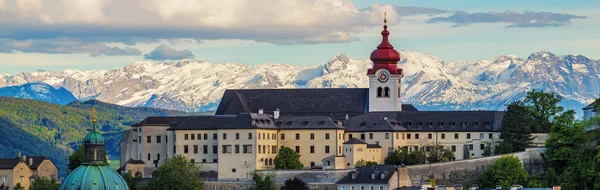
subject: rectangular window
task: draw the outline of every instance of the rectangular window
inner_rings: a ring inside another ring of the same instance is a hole
[[[441,135],[441,139],[445,139],[445,134],[443,132]]]
[[[197,140],[202,140],[201,134],[199,132],[197,135]]]
[[[272,139],[275,140],[277,140],[276,135],[276,133],[273,133],[272,135]]]
[[[325,135],[325,139],[328,140],[329,138],[329,133],[326,133]]]
[[[430,132],[428,135],[428,139],[432,139],[432,134]]]
[[[138,136],[138,141],[140,145],[141,143],[141,136]]]
[[[457,146],[453,145],[451,147],[452,152],[456,152],[456,147]]]
[[[299,140],[300,138],[300,134],[298,133],[296,133],[296,140]]]
[[[268,140],[270,140],[270,134],[266,134]]]
[[[161,136],[156,136],[156,143],[161,143]]]
[[[208,154],[208,145],[203,145],[203,154]]]
[[[325,146],[325,153],[330,153],[330,147],[329,146]]]
[[[260,154],[264,151],[262,151],[262,146],[261,145],[257,145],[258,149],[258,153]],[[259,136],[260,136],[260,135],[259,134]]]
[[[480,133],[480,139],[484,139],[484,133]]]
[[[417,134],[419,133],[415,134],[415,139],[419,139],[419,134]]]
[[[485,149],[485,145],[484,144],[480,144],[480,150],[484,150]]]
[[[493,139],[493,134],[491,133],[489,133],[489,139]]]
[[[338,153],[341,154],[342,152],[342,146],[339,146],[338,149]]]
[[[168,136],[165,136],[165,143],[168,143]]]
[[[399,133],[396,133],[396,138],[398,141],[399,137]]]
[[[198,145],[193,145],[193,150],[194,154],[198,154]]]
[[[471,134],[469,133],[467,133],[467,139],[471,139]]]
[[[389,139],[389,133],[385,133],[385,139]]]
[[[202,163],[206,163],[206,159],[202,159]]]
[[[353,135],[351,134],[349,134],[349,139],[352,139],[353,137]]]
[[[300,153],[300,146],[295,146],[295,149],[297,153]]]
[[[191,134],[191,138],[189,139],[194,140],[195,140],[195,134]]]
[[[213,140],[217,140],[218,137],[216,136],[218,136],[217,133],[214,133],[213,136]]]
[[[232,146],[230,145],[222,145],[222,153],[225,154],[231,154],[232,152]]]
[[[213,154],[218,154],[218,146],[217,145],[213,145]]]
[[[203,134],[204,138],[204,140],[208,140],[208,134]]]
[[[243,153],[252,153],[252,145],[243,145]]]
[[[455,139],[458,139],[459,138],[459,134],[457,133],[455,133],[454,137],[455,135]]]
[[[257,133],[258,139],[261,139],[261,133]]]
[[[473,150],[473,144],[469,144],[469,150]]]
[[[313,140],[314,140],[314,133],[310,133],[310,139]]]
[[[188,153],[188,145],[184,145],[184,153]]]
[[[235,148],[235,152],[236,154],[240,153],[240,146],[239,145],[235,145],[234,148]]]
[[[151,160],[151,155],[152,154],[148,153],[147,158],[148,161]]]
[[[369,133],[369,139],[373,139],[373,133]]]
[[[239,133],[236,133],[235,135],[235,139],[238,140],[239,140]]]
[[[252,138],[252,133],[248,133],[248,139],[251,140]]]
[[[411,139],[411,134],[409,132],[407,135],[407,139]]]
[[[147,136],[147,143],[151,143],[151,136]]]
[[[266,145],[262,145],[263,153],[267,154],[268,149],[267,149]]]
[[[226,133],[223,133],[222,136],[223,140],[226,140],[227,138],[227,137]]]
[[[361,140],[365,140],[365,134],[361,134]]]
[[[314,152],[314,146],[310,146],[310,153],[313,154]]]
[[[215,163],[218,163],[218,159],[213,159],[214,164]]]
[[[277,148],[274,144],[272,147],[271,145],[272,151],[273,154],[277,154]]]
[[[265,137],[265,133],[262,133],[262,139],[267,139]]]
[[[414,148],[413,151],[418,151],[419,149],[419,147],[417,146],[412,147]]]
[[[189,136],[188,134],[184,134],[184,140],[188,140]]]

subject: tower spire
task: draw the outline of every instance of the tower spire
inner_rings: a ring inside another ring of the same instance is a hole
[[[96,110],[95,106],[92,110],[92,117],[93,129],[91,130],[96,131],[97,118],[96,117]]]
[[[385,10],[384,12],[384,25],[388,24],[387,23],[387,14]]]

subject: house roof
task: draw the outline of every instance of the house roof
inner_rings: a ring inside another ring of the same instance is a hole
[[[367,148],[383,148],[378,144],[367,144]]]
[[[126,162],[129,164],[144,164],[146,163],[142,160],[135,160],[131,158]]]
[[[219,127],[219,129],[253,129],[257,128],[264,129],[277,129],[277,127],[271,116],[267,114],[249,113],[243,113],[236,115],[233,119]]]
[[[49,158],[42,156],[27,156],[27,159],[32,158],[33,163],[32,164],[30,167],[32,169],[36,170],[41,164],[44,160],[48,160],[54,164]]]
[[[14,167],[21,162],[21,159],[19,158],[0,158],[0,169],[14,169]]]
[[[330,118],[326,116],[285,116],[279,118],[275,121],[278,128],[281,129],[346,129],[342,126],[338,125]]]
[[[593,102],[587,106],[581,109],[584,110],[593,109],[594,108],[594,104],[598,103],[599,102],[595,101]]]
[[[13,169],[18,164],[21,162],[21,158],[20,158],[14,157],[16,158],[0,158],[0,169]],[[29,166],[30,169],[35,170],[39,167],[44,160],[48,160],[52,163],[54,164],[49,158],[42,156],[26,156],[26,160],[22,162],[28,164],[28,161],[31,157],[32,161],[32,165]]]
[[[345,122],[346,131],[353,132],[378,131],[463,131],[498,131],[501,127],[503,111],[418,111],[414,112],[410,111],[403,111],[399,112],[371,112],[351,118]]]
[[[169,126],[180,123],[180,122],[186,118],[187,117],[181,116],[155,116],[153,117],[148,117],[142,121],[137,123],[132,124],[132,126],[142,126],[146,125],[163,126]]]
[[[344,144],[367,144],[367,143],[358,139],[354,138],[351,139],[343,143]]]
[[[336,184],[388,184],[391,178],[397,170],[397,167],[393,165],[378,165],[376,166],[370,166],[358,168],[357,170],[350,172],[343,178],[336,182]],[[381,174],[385,174],[382,179]],[[374,180],[372,174],[375,174]],[[355,177],[353,180],[353,173]]]
[[[279,109],[281,116],[327,116],[335,120],[344,120],[346,116],[353,117],[364,113],[368,111],[368,88],[325,88],[319,89],[301,88],[299,89],[240,89],[226,90],[217,109],[215,115],[234,115],[240,113],[256,113],[259,109],[263,109],[265,113],[272,114],[274,110]],[[402,109],[406,111],[418,111],[411,105],[402,105]]]

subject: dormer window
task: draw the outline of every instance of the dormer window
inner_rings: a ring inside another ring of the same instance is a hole
[[[360,125],[361,126],[365,126],[367,124],[365,122],[361,122]]]
[[[468,126],[467,125],[467,122],[463,122],[462,125],[464,127]]]
[[[292,125],[293,122],[291,121],[289,121],[285,124],[288,125]]]
[[[473,122],[474,127],[475,126],[478,126],[478,122]]]
[[[326,122],[324,121],[320,121],[319,124],[321,125],[325,125]]]
[[[422,122],[418,122],[418,126],[421,127],[422,126]]]
[[[304,120],[303,125],[308,125],[309,123],[309,121],[305,121]]]
[[[442,127],[444,127],[444,122],[440,122],[439,125]]]
[[[451,125],[454,126],[457,124],[455,122],[451,122]]]
[[[429,122],[428,124],[429,126],[433,126],[433,122]]]

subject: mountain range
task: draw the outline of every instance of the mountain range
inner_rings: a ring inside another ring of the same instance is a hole
[[[122,68],[110,70],[94,70],[82,71],[71,69],[54,72],[42,71],[21,73],[16,75],[0,74],[0,87],[18,86],[34,82],[44,82],[59,89],[63,88],[70,92],[78,100],[96,99],[104,102],[133,107],[148,107],[201,112],[215,110],[225,89],[268,88],[367,88],[366,70],[372,66],[370,59],[351,59],[343,54],[337,54],[324,64],[303,66],[269,63],[250,65],[239,63],[210,63],[205,61],[184,59],[178,62],[135,62]],[[547,51],[534,52],[524,59],[514,55],[504,55],[486,60],[445,62],[439,58],[428,54],[403,50],[400,52],[402,59],[397,65],[404,70],[402,93],[404,103],[410,103],[423,110],[476,110],[480,109],[493,110],[503,109],[507,103],[522,98],[528,90],[535,89],[554,92],[563,97],[563,106],[578,111],[585,105],[595,99],[600,93],[600,61],[591,59],[582,55],[573,55],[559,56]],[[40,99],[33,96],[28,96],[34,99]]]

